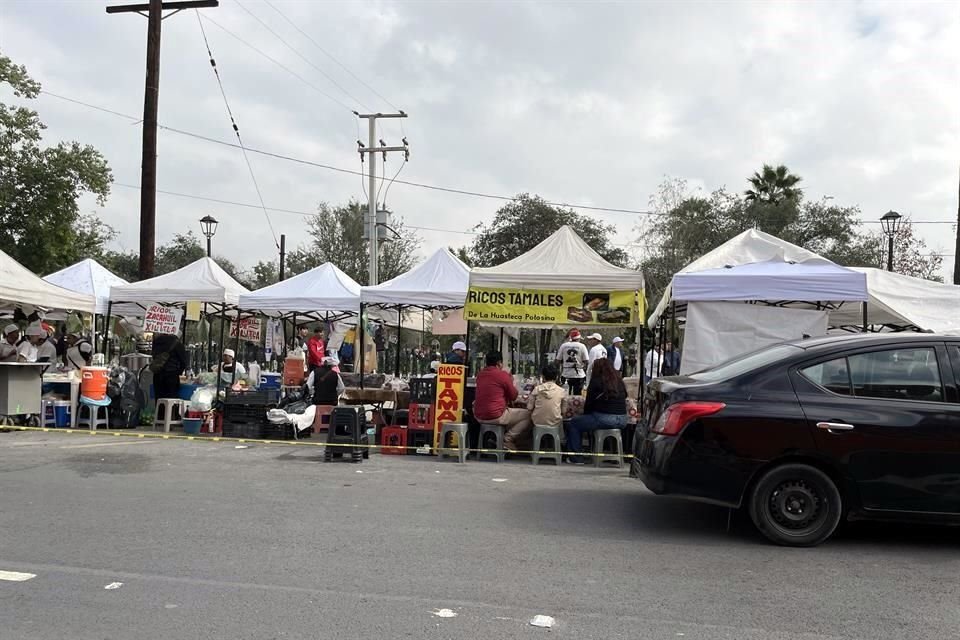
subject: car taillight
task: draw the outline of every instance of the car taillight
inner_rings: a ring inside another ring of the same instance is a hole
[[[678,435],[685,426],[697,419],[714,414],[723,409],[726,405],[720,402],[686,401],[671,405],[663,412],[651,431],[655,433],[672,436]]]

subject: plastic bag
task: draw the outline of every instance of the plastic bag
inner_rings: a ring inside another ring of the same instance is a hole
[[[190,399],[190,411],[195,411],[206,412],[212,409],[216,394],[216,389],[209,387],[202,387],[195,390]]]

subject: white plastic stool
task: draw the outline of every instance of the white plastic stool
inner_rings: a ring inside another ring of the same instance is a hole
[[[172,425],[182,425],[182,420],[184,412],[184,401],[174,398],[162,398],[157,400],[154,410],[154,431],[159,424],[165,433],[169,433]],[[178,414],[176,419],[172,419],[174,408]],[[160,410],[162,406],[163,410],[163,420],[160,419]]]
[[[41,399],[41,412],[40,421],[41,427],[56,427],[56,423],[55,400],[49,399]],[[49,418],[48,415],[48,408],[49,410]]]
[[[87,427],[92,431],[96,431],[98,427],[109,428],[109,406],[93,405],[85,403],[81,399],[78,409],[78,419],[77,423],[79,427]],[[84,410],[86,408],[86,418]]]

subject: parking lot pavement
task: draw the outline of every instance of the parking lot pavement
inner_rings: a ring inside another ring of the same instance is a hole
[[[784,549],[768,545],[736,516],[729,531],[727,510],[655,497],[622,470],[468,462],[464,465],[417,456],[374,456],[360,465],[320,462],[320,448],[149,439],[30,432],[0,434],[0,635],[20,639],[235,638],[509,638],[550,635],[574,638],[796,639],[819,638],[960,638],[960,541],[954,529],[858,525],[817,549]],[[550,632],[528,624],[537,613],[556,619]]]

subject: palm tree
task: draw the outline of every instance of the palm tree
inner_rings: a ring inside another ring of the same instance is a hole
[[[753,174],[748,180],[752,187],[745,192],[746,199],[752,202],[757,201],[768,202],[776,204],[786,200],[798,200],[803,190],[795,186],[803,179],[789,172],[786,166],[781,164],[775,167],[764,163],[762,170]]]

